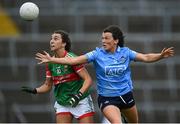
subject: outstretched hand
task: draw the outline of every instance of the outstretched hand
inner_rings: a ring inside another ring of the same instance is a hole
[[[166,58],[174,55],[174,47],[170,47],[168,48],[164,48],[161,52],[161,54],[162,58]]]
[[[36,55],[35,59],[39,60],[40,62],[37,63],[39,64],[46,63],[50,62],[51,58],[51,56],[49,55],[50,54],[45,51],[42,52],[45,54],[40,53],[36,53]]]
[[[34,88],[23,86],[22,88],[21,86],[21,91],[32,94],[37,94],[37,92],[36,88]]]

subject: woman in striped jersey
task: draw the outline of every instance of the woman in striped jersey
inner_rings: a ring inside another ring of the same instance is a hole
[[[57,123],[71,123],[73,119],[73,117],[78,119],[80,123],[92,123],[93,121],[94,110],[93,103],[91,98],[89,89],[92,84],[92,80],[90,76],[84,66],[85,65],[65,65],[53,63],[48,63],[46,66],[46,79],[44,83],[40,86],[36,88],[24,87],[22,87],[22,91],[35,94],[40,93],[44,93],[49,91],[53,88],[51,87],[54,86],[54,94],[56,101],[54,107],[56,111],[56,119]],[[70,52],[71,44],[70,39],[67,32],[60,30],[53,32],[50,42],[50,48],[54,53],[54,57],[57,58],[72,57],[72,58],[76,56],[74,53]]]

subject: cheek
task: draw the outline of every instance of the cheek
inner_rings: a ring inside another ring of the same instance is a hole
[[[59,41],[58,41],[55,43],[57,47],[63,46],[61,45],[63,44]]]
[[[115,44],[111,41],[110,41],[108,42],[107,43],[108,46],[113,46]]]

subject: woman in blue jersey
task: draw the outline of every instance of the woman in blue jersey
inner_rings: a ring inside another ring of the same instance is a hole
[[[112,25],[104,29],[102,36],[102,47],[94,50],[78,57],[72,58],[60,58],[62,59],[52,57],[45,51],[44,54],[38,53],[36,55],[36,59],[40,60],[39,64],[44,63],[50,62],[64,64],[68,64],[73,65],[93,62],[94,67],[96,72],[97,83],[98,95],[98,103],[101,110],[105,117],[112,123],[121,123],[121,113],[126,117],[128,122],[133,123],[138,123],[138,114],[137,110],[133,96],[132,90],[133,88],[132,84],[130,66],[129,66],[131,61],[139,61],[148,63],[157,61],[174,55],[173,47],[168,48],[164,48],[160,53],[152,53],[144,54],[136,52],[132,50],[127,47],[124,47],[124,41],[123,34],[118,26]]]

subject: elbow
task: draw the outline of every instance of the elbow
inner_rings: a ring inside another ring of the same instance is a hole
[[[52,88],[53,87],[48,87],[47,92],[50,92]]]
[[[146,63],[150,63],[151,61],[148,55],[145,55],[141,60],[141,61]]]
[[[93,83],[93,81],[91,77],[89,81],[90,83],[91,86]]]
[[[89,86],[91,86],[93,82],[92,78],[90,77],[88,77],[86,81],[87,81]]]

